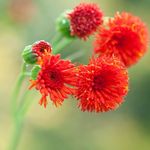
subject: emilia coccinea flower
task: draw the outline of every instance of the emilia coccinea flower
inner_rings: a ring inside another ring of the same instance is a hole
[[[38,90],[39,90],[42,96],[39,102],[40,105],[44,105],[45,109],[46,108],[48,101],[47,102],[47,97],[51,98],[50,99],[56,106],[61,105],[64,100],[64,99],[68,98],[68,97],[71,93],[72,95],[74,90],[72,86],[75,84],[75,77],[74,64],[73,64],[68,60],[66,60],[60,59],[60,55],[59,54],[57,55],[47,55],[43,56],[42,61],[42,63],[40,63],[41,67],[42,68],[38,69],[39,71],[35,80],[31,80],[31,85],[30,90],[33,86],[34,87]]]
[[[148,43],[148,34],[147,29],[144,23],[138,17],[134,16],[131,14],[126,12],[122,12],[122,13],[117,12],[114,18],[110,18],[108,22],[104,26],[100,28],[99,32],[96,37],[96,39],[94,43],[95,47],[94,49],[96,53],[101,53],[114,54],[120,58],[124,63],[126,67],[129,67],[134,64],[143,56],[146,51]]]
[[[88,65],[82,65],[78,67],[77,77],[77,81],[75,95],[79,102],[79,104],[78,104],[82,111],[99,112],[105,112],[107,111],[116,109],[123,101],[124,96],[127,94],[128,90],[128,76],[127,71],[124,66],[122,62],[117,59],[119,58],[113,57],[102,56],[98,58],[92,58]]]
[[[33,45],[26,46],[22,54],[23,57],[25,62],[28,64],[34,64],[39,60],[37,59],[41,59],[42,56],[46,54],[44,53],[51,53],[52,49],[50,44],[47,42],[43,40],[39,40],[41,41],[38,41],[32,44]]]
[[[68,14],[68,17],[70,21],[70,25],[71,33],[73,36],[76,36],[82,39],[87,39],[87,37],[94,33],[102,23],[104,21],[102,20],[103,14],[101,10],[96,4],[92,4],[82,3],[78,5],[72,10],[72,12]]]

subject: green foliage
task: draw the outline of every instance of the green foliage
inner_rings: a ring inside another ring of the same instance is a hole
[[[31,73],[31,79],[36,80],[38,74],[40,70],[41,69],[39,65],[35,65],[32,70]]]

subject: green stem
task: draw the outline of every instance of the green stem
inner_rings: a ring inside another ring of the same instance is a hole
[[[63,38],[62,34],[58,33],[60,34],[56,34],[56,36],[52,39],[51,43],[53,48],[54,47],[55,47],[59,41]]]
[[[26,93],[23,93],[23,94],[20,101],[17,111],[17,115],[18,113],[23,106],[25,102],[26,104],[26,100],[29,94],[29,90],[28,89],[24,92]]]
[[[9,149],[7,150],[16,150],[19,143],[19,142],[21,135],[22,131],[21,133],[23,122],[21,119],[19,121],[16,117],[14,124],[14,129],[11,139],[12,137],[11,142],[9,146]]]
[[[18,145],[21,134],[22,126],[23,125],[24,113],[18,114],[21,112],[17,110],[17,102],[21,88],[21,86],[26,76],[28,76],[31,74],[28,72],[26,72],[26,63],[23,63],[20,75],[19,76],[14,89],[12,97],[12,109],[13,113],[14,129],[12,136],[11,142],[8,149],[11,150],[16,150]],[[20,108],[23,109],[25,104],[26,106],[25,99],[27,95],[28,91],[27,90],[26,94],[24,94],[22,98],[24,102],[25,103],[21,105],[23,106],[18,107]]]
[[[82,51],[78,51],[66,57],[65,59],[69,59],[69,60],[73,61],[83,56],[84,54],[84,52]]]
[[[29,105],[30,107],[32,102],[34,102],[30,99],[26,97],[28,96],[30,91],[28,91],[30,90],[26,91],[22,99],[22,103],[23,103],[21,107],[20,105],[20,109],[18,109],[17,117],[20,118],[24,118],[24,117],[27,112],[29,108]]]
[[[26,75],[24,73],[26,70],[26,65],[25,62],[22,66],[22,69],[17,81],[13,92],[12,99],[12,111],[14,116],[16,112],[17,103],[17,99],[19,95],[21,88],[21,86]]]
[[[26,91],[23,96],[22,99],[22,104],[18,109],[15,116],[14,117],[14,130],[11,138],[11,142],[9,146],[9,149],[7,150],[17,150],[17,147],[19,143],[19,141],[21,137],[23,122],[28,109],[32,101],[29,99],[27,97],[29,93],[29,91]]]
[[[66,38],[64,39],[58,43],[57,43],[56,47],[54,44],[53,50],[54,48],[53,53],[55,54],[59,53],[62,49],[71,43],[74,39],[75,38]]]

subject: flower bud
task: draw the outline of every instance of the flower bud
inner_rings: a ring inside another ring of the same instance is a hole
[[[38,41],[32,44],[33,45],[26,46],[24,50],[23,51],[22,56],[24,60],[27,64],[35,64],[38,60],[40,58],[44,55],[51,53],[52,49],[50,44],[47,42],[43,40],[39,40],[41,41]]]
[[[67,17],[67,13],[71,11],[67,11],[65,12],[59,16],[56,22],[57,28],[58,31],[64,36],[69,38],[73,38],[74,36],[71,35],[70,24],[70,22],[68,18]]]
[[[32,45],[29,45],[25,47],[23,51],[22,56],[24,60],[27,64],[35,64],[37,61],[36,52],[35,54],[32,50]]]

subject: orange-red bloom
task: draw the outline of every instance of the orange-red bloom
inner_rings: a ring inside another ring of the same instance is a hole
[[[122,13],[117,13],[114,18],[109,20],[107,24],[100,29],[99,33],[96,38],[95,45],[95,52],[98,53],[103,53],[114,54],[118,56],[124,63],[127,67],[128,67],[136,63],[144,54],[147,48],[148,40],[148,36],[147,29],[144,23],[137,17],[129,13],[124,12]]]
[[[47,97],[49,96],[50,98],[56,106],[61,105],[65,98],[66,98],[71,94],[73,93],[73,88],[70,86],[74,85],[75,79],[74,69],[74,65],[68,60],[64,60],[60,59],[60,55],[46,55],[42,58],[43,60],[41,65],[41,69],[39,72],[36,80],[32,80],[31,82],[32,84],[30,88],[34,87],[38,90],[39,90],[42,95],[42,97],[39,102],[40,105],[44,105],[45,108],[47,105]]]
[[[96,4],[90,4],[82,3],[80,4],[74,8],[74,9],[69,15],[70,22],[71,28],[71,34],[79,37],[80,38],[85,39],[90,35],[96,31],[100,24],[101,26],[102,22],[102,18],[103,14],[102,12]]]
[[[80,107],[82,111],[99,112],[105,112],[110,110],[114,110],[117,106],[123,102],[123,97],[127,94],[128,90],[128,76],[127,71],[124,66],[122,62],[120,62],[117,58],[113,57],[109,57],[103,56],[96,59],[93,58],[88,65],[83,65],[79,66],[77,76],[77,83],[76,87],[77,87],[75,94],[79,101],[79,107]]]
[[[52,50],[51,45],[47,42],[43,40],[41,40],[36,42],[32,45],[32,49],[33,53],[34,53],[39,57],[41,57],[46,51],[46,53],[50,53]]]

